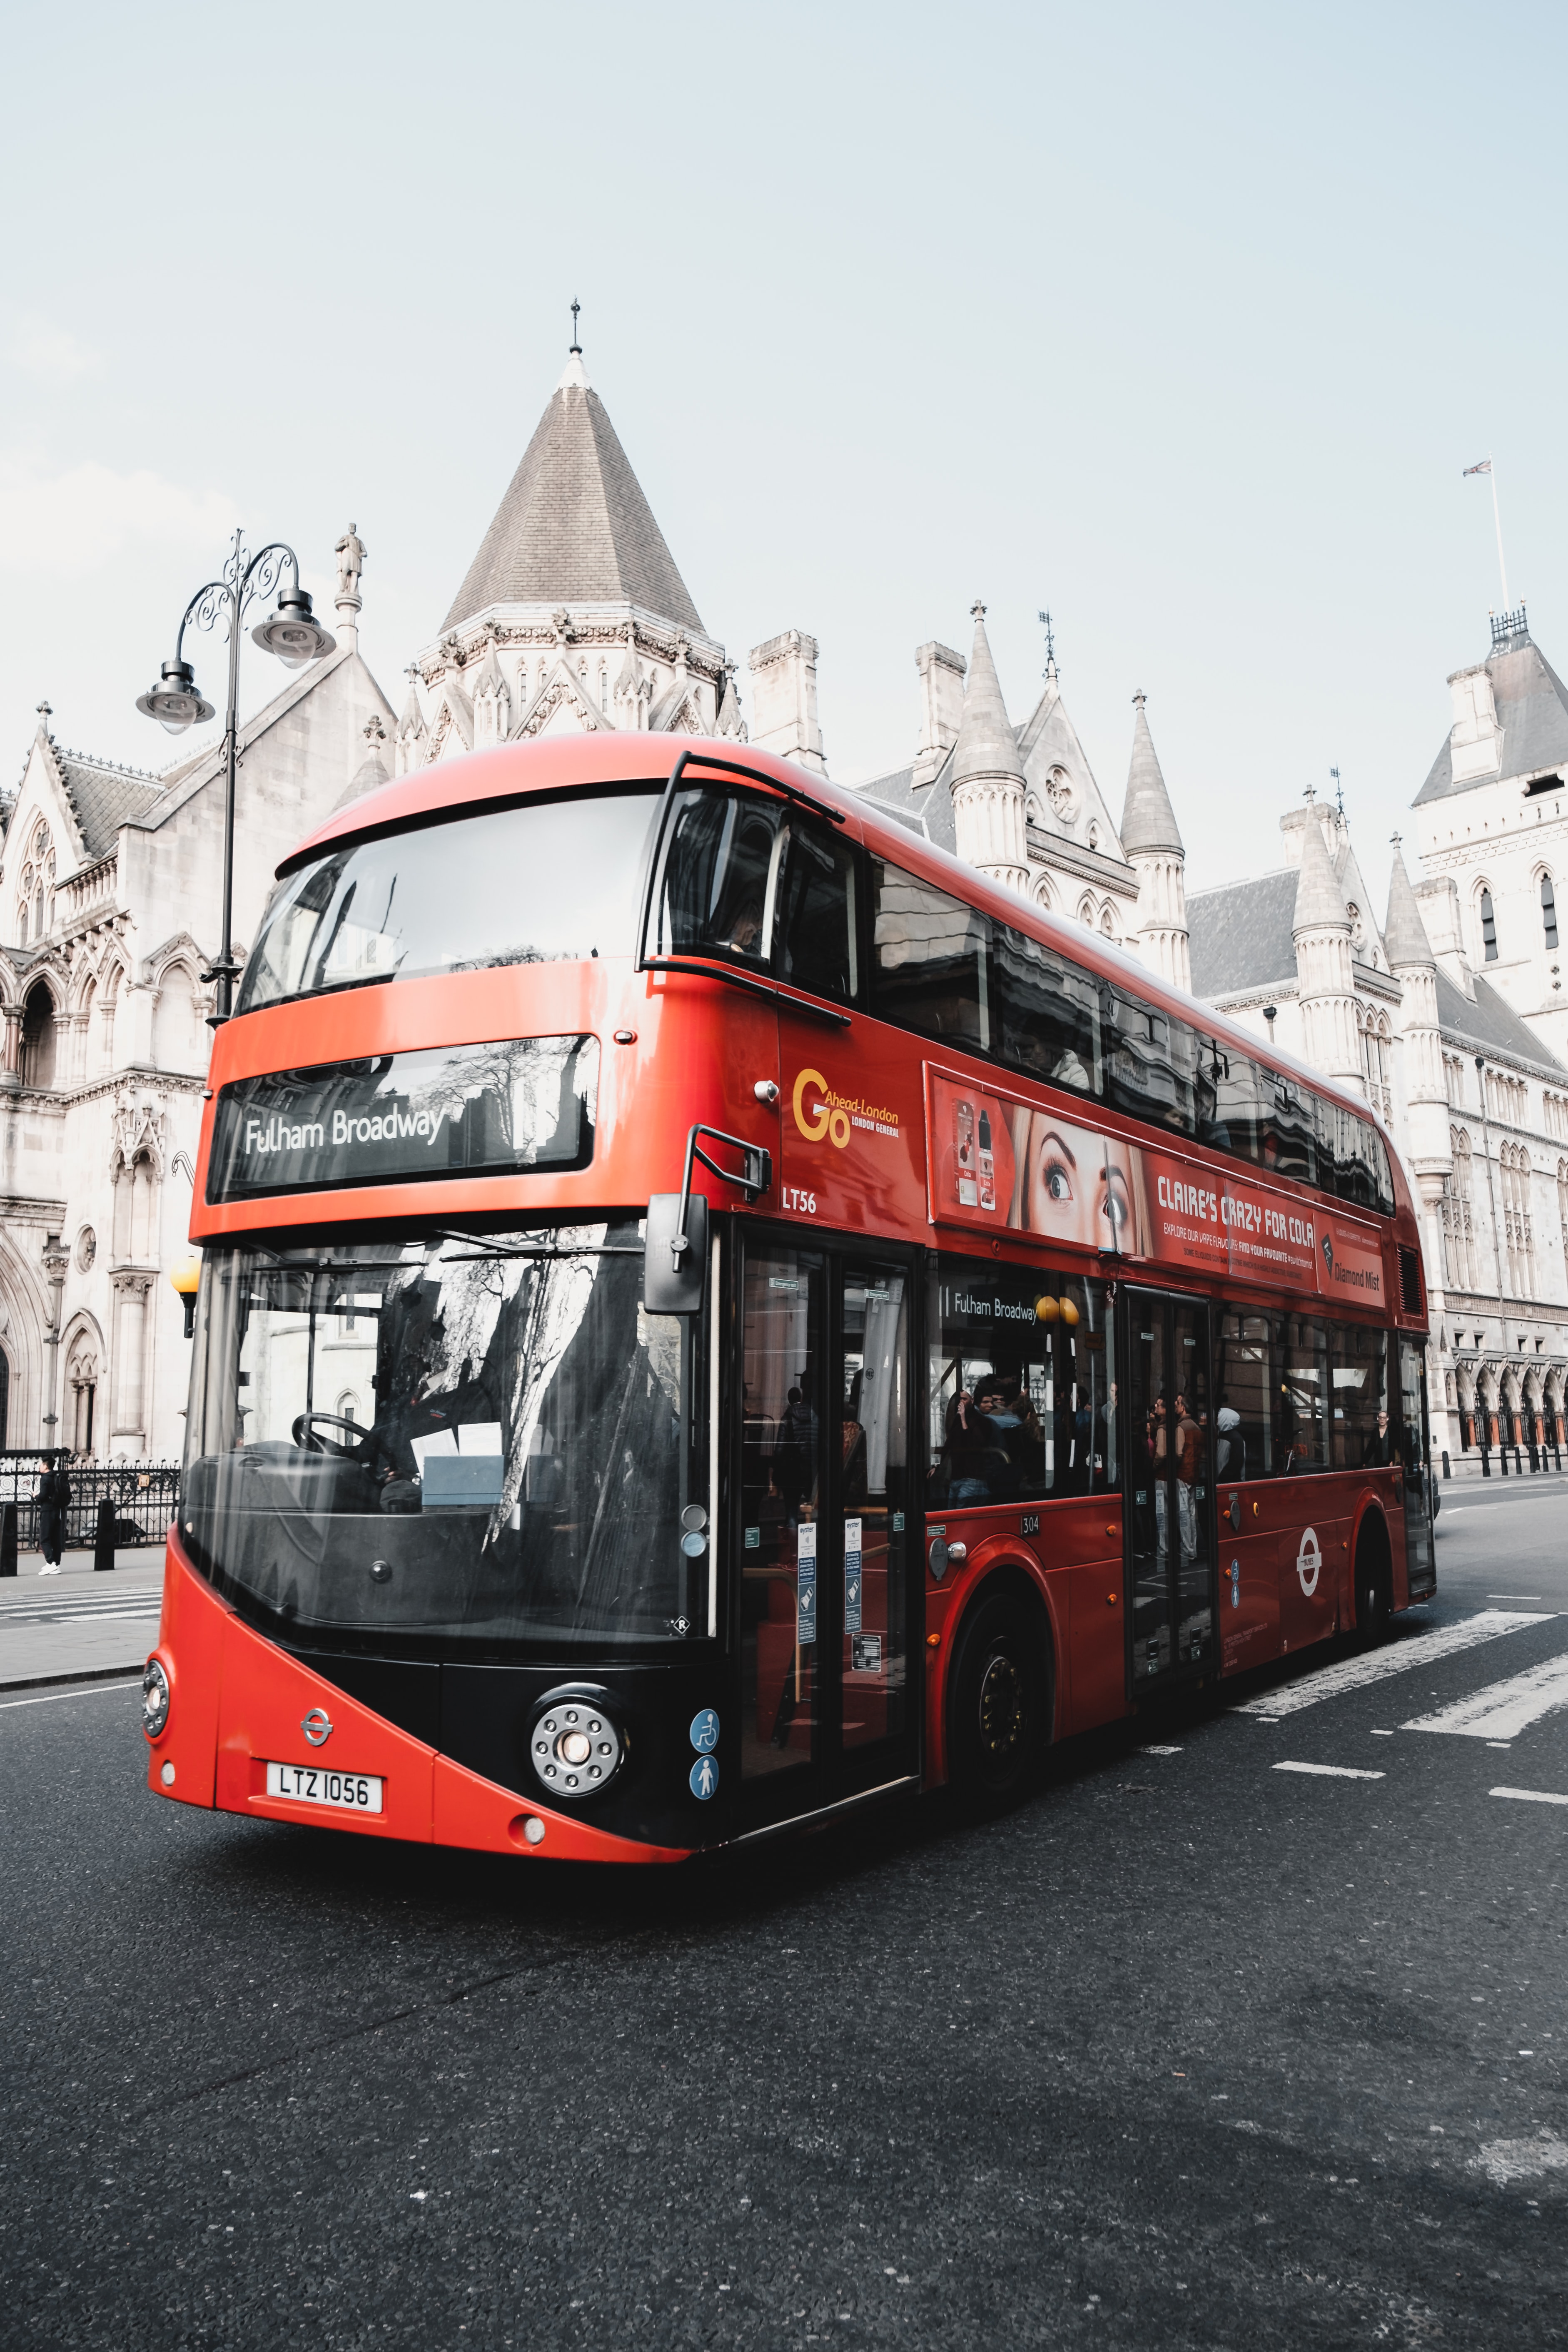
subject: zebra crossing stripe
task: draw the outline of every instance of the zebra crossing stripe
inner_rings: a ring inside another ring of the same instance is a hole
[[[1488,1609],[1456,1623],[1394,1639],[1380,1649],[1337,1662],[1242,1703],[1232,1711],[1278,1720],[1305,1708],[1438,1661],[1511,1632],[1548,1622],[1560,1612],[1550,1611],[1521,1612]]]
[[[1500,1741],[1510,1740],[1542,1717],[1568,1706],[1568,1656],[1559,1656],[1402,1725],[1404,1730],[1445,1734]]]

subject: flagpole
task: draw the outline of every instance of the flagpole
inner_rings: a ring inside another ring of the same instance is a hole
[[[1489,467],[1494,511],[1494,523],[1496,533],[1505,614],[1512,610],[1508,586],[1499,504],[1495,462]]]
[[[1494,521],[1505,614],[1511,611],[1503,547],[1495,463],[1490,457],[1463,470],[1466,477],[1483,474],[1489,478],[1494,511]]]

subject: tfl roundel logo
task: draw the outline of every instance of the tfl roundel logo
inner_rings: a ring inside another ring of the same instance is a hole
[[[1309,1526],[1302,1534],[1296,1561],[1296,1569],[1303,1596],[1310,1598],[1316,1591],[1321,1569],[1321,1549],[1314,1529]]]

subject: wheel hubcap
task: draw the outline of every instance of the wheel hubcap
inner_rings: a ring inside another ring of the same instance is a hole
[[[1026,1727],[1026,1695],[1024,1677],[1013,1658],[1005,1653],[995,1653],[988,1659],[982,1678],[979,1705],[980,1746],[987,1764],[994,1769],[1005,1769],[1023,1744]]]

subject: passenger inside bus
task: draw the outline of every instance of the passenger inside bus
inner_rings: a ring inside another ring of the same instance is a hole
[[[992,1503],[1103,1491],[1119,1476],[1114,1370],[1106,1297],[1100,1284],[944,1255],[934,1284],[931,1315],[932,1497],[943,1505]]]

